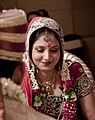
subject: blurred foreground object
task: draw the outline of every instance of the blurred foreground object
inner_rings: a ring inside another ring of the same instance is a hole
[[[17,72],[18,72],[22,75],[19,75],[23,77],[22,71],[20,69],[17,69],[19,65],[19,68],[21,68],[21,65],[23,61],[23,56],[25,49],[25,42],[26,38],[25,35],[27,27],[27,20],[26,15],[24,11],[20,9],[12,9],[8,10],[4,10],[0,11],[0,85],[1,83],[0,90],[0,120],[6,120],[3,118],[7,115],[5,114],[4,113],[4,104],[2,92],[3,85],[2,84],[1,78],[3,77],[8,78],[12,78],[12,76],[15,76],[13,81],[21,81],[21,77],[19,77]],[[12,89],[15,86],[11,86]],[[12,120],[14,119],[9,119]],[[8,80],[7,82],[9,82]],[[12,83],[12,80],[11,81]]]
[[[26,39],[25,35],[27,27],[27,19],[24,11],[15,9],[10,9],[12,10],[3,10],[0,15],[0,59],[10,60],[15,61],[22,61],[23,57],[23,54],[25,50],[25,41]]]

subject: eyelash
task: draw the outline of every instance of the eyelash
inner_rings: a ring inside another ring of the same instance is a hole
[[[45,49],[36,50],[39,52],[42,53],[44,50]]]
[[[50,50],[51,52],[56,53],[57,51],[57,49],[54,49]]]
[[[58,49],[51,49],[50,52],[55,53],[56,53]],[[38,49],[40,50],[36,50],[41,53],[44,52],[44,49]]]

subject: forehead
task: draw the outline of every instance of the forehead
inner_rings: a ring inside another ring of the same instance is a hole
[[[45,45],[52,45],[50,46],[55,45],[59,45],[59,43],[57,39],[52,35],[50,35],[49,34],[48,39],[46,35],[41,35],[36,41],[34,44],[37,45],[42,45],[40,46]]]

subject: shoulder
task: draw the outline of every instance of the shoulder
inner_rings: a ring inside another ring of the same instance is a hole
[[[84,70],[81,64],[78,62],[70,60],[66,60],[65,62],[67,65],[69,69],[69,71],[71,75],[72,76],[76,79],[84,74],[85,74]]]

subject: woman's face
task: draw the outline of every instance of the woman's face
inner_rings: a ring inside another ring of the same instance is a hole
[[[32,59],[34,63],[39,70],[46,71],[50,71],[54,69],[56,64],[57,64],[60,58],[60,46],[58,41],[54,36],[50,34],[50,35],[47,36],[45,35],[40,36],[36,42],[34,43],[32,51]]]

